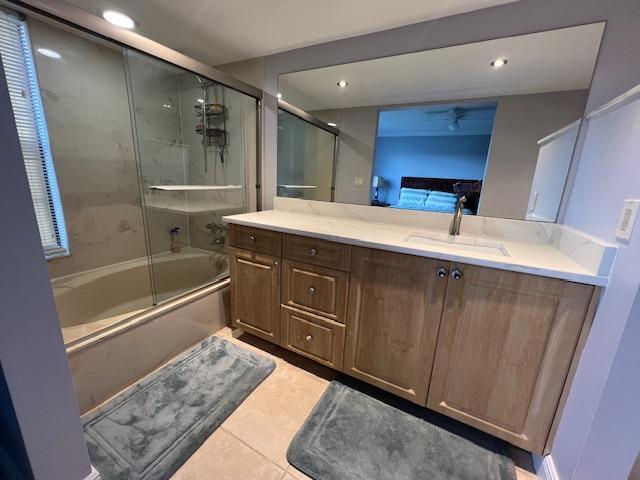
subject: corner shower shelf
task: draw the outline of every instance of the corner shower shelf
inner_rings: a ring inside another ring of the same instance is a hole
[[[315,189],[318,187],[314,185],[295,185],[281,184],[276,186],[279,188],[288,189]]]
[[[224,185],[220,186],[204,185],[155,185],[147,187],[153,190],[170,191],[239,191],[243,190],[243,186],[239,185]]]
[[[159,202],[146,200],[145,207],[156,211],[160,211],[169,213],[188,214],[202,214],[215,213],[223,215],[238,213],[244,212],[243,205],[220,203],[213,203],[209,201],[170,202]]]

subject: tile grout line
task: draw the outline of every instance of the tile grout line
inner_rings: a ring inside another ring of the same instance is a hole
[[[227,429],[221,425],[219,429],[230,435],[234,438],[252,451],[256,453],[263,458],[268,462],[277,467],[278,469],[283,470],[283,479],[286,474],[288,469],[284,469],[279,465],[269,458],[264,454],[249,444]]]

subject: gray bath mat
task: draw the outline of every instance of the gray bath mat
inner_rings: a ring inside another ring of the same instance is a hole
[[[467,439],[338,382],[333,381],[293,440],[287,452],[289,462],[310,477],[317,480],[515,480],[515,468],[511,459],[506,456],[506,448],[502,442],[496,440],[496,448],[492,449]]]
[[[85,436],[91,461],[104,480],[152,480],[169,478],[206,439],[275,368],[273,360],[243,349],[217,337],[211,337],[177,358],[165,367],[151,374],[83,418]]]

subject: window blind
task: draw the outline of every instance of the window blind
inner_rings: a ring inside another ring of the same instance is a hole
[[[23,156],[25,167],[45,256],[49,258],[68,254],[68,246],[60,197],[57,185],[45,119],[26,22],[19,18],[0,10],[0,52]]]

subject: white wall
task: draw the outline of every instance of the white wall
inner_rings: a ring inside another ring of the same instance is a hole
[[[568,398],[551,454],[562,479],[584,480],[590,465],[603,461],[612,453],[608,449],[622,449],[628,457],[618,468],[630,468],[634,458],[629,457],[628,447],[624,448],[617,442],[607,445],[600,452],[585,450],[595,427],[596,412],[607,417],[607,410],[599,411],[599,405],[604,396],[617,395],[608,390],[612,365],[625,331],[629,326],[631,309],[640,285],[640,229],[637,224],[630,244],[618,243],[619,249],[609,284],[604,292]],[[585,140],[575,181],[570,195],[564,223],[606,240],[616,242],[615,231],[624,200],[628,198],[640,198],[640,172],[638,160],[640,156],[640,99],[628,105],[587,121]],[[636,451],[640,441],[640,430],[632,430],[633,416],[628,416],[629,425],[619,432],[621,438],[628,436],[634,439]],[[636,371],[626,381],[638,384]],[[607,421],[615,421],[617,417],[611,416]],[[613,479],[622,477],[608,476]],[[631,415],[638,413],[626,412]]]
[[[611,369],[586,441],[582,449],[579,461],[572,478],[583,480],[620,479],[627,479],[640,448],[640,415],[637,410],[640,403],[640,382],[638,378],[640,367],[640,292],[636,297],[614,362]],[[637,476],[631,480],[639,480]]]
[[[87,476],[91,471],[63,343],[47,270],[12,112],[3,69],[0,64],[0,137],[3,170],[0,176],[0,213],[6,225],[0,239],[0,250],[3,256],[0,272],[0,363],[11,399],[34,477],[39,480],[79,480]]]
[[[547,137],[539,145],[539,151],[527,209],[526,220],[544,220],[552,222],[556,220],[575,146],[581,123],[581,119],[566,126]]]

